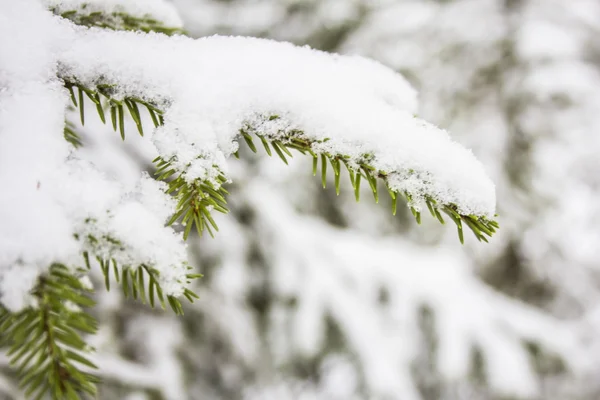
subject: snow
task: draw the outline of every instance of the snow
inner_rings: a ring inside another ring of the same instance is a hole
[[[31,282],[32,269],[44,270],[52,260],[65,259],[76,249],[69,225],[63,212],[48,193],[48,186],[56,176],[61,165],[68,153],[68,146],[62,137],[66,96],[62,87],[53,76],[54,68],[52,54],[57,45],[53,42],[60,34],[50,15],[31,3],[13,4],[0,15],[0,122],[0,183],[4,189],[0,198],[0,277],[4,288],[10,288],[9,294],[19,299],[24,296],[14,292],[17,287],[27,290],[23,285]],[[22,282],[13,283],[9,276],[15,277],[16,264],[24,265]],[[47,31],[48,36],[39,37],[35,32]],[[30,19],[20,20],[18,15],[29,15]]]
[[[5,308],[13,312],[17,312],[27,307],[36,305],[36,302],[28,294],[29,290],[33,287],[40,273],[39,268],[34,265],[25,265],[16,263],[4,269],[0,278],[0,300]]]

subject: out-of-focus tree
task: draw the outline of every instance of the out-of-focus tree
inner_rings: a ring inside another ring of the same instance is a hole
[[[593,378],[600,365],[595,337],[598,327],[598,255],[600,206],[598,178],[600,145],[598,108],[599,104],[598,46],[595,39],[600,27],[600,3],[587,0],[459,0],[437,1],[414,0],[348,1],[206,1],[178,0],[191,32],[198,35],[217,32],[225,34],[252,34],[303,43],[328,51],[370,56],[404,73],[420,92],[421,115],[448,129],[482,159],[497,185],[499,210],[505,230],[501,240],[483,248],[466,246],[472,270],[485,284],[544,313],[559,319],[561,324],[576,333],[587,352],[584,371],[572,371],[536,343],[527,343],[533,365],[539,374],[539,398],[596,398],[599,389]],[[314,191],[315,199],[311,212],[335,224],[350,228],[372,224],[373,232],[383,233],[377,227],[383,222],[376,208],[350,205],[338,208],[325,195]],[[429,238],[417,237],[404,217],[395,219],[383,235],[398,235],[431,247],[447,241],[442,229],[433,226]],[[421,365],[422,395],[426,398],[447,398],[440,386],[451,387],[447,380],[438,378],[431,364],[429,370]],[[432,333],[426,334],[432,344],[440,341],[436,310],[425,313]],[[435,345],[427,351],[422,349],[419,359],[434,354],[428,362],[435,364]]]

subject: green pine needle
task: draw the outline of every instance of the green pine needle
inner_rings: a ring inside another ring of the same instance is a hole
[[[272,154],[270,148],[269,143],[265,138],[264,136],[260,136],[261,141],[265,149],[266,153],[270,156],[272,156]]]
[[[117,129],[117,120],[116,109],[117,111],[116,105],[114,105],[111,101],[110,107],[111,123],[112,121],[113,130],[116,131]]]
[[[254,144],[251,136],[248,134],[242,131],[241,133],[249,148],[255,153],[257,152],[257,149]]]
[[[123,105],[118,103],[117,108],[117,112],[119,123],[119,129],[121,137],[124,142],[125,139],[125,135],[124,118],[124,114]]]
[[[84,111],[85,108],[84,103],[83,90],[80,86],[79,88],[79,107],[81,124],[83,125],[85,124]]]
[[[322,176],[321,175],[323,189],[324,188],[326,188],[327,176],[327,158],[325,154],[321,154]]]
[[[283,161],[287,166],[288,162],[286,158],[282,149],[286,149],[285,148],[281,143],[277,141],[274,141],[270,144],[272,144],[273,148],[282,161]],[[287,149],[286,150],[287,154],[291,155]]]

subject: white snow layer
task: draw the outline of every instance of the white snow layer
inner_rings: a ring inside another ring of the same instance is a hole
[[[150,264],[160,272],[166,294],[180,295],[185,279],[185,247],[180,237],[162,225],[174,206],[160,186],[143,177],[138,189],[125,188],[98,171],[93,164],[81,161],[62,136],[68,97],[57,75],[72,78],[91,88],[100,83],[116,84],[118,97],[133,96],[155,103],[165,111],[165,124],[154,132],[153,139],[159,154],[166,159],[174,158],[174,165],[188,180],[211,179],[221,172],[227,173],[225,159],[237,150],[237,135],[246,123],[272,139],[282,139],[294,129],[302,130],[305,137],[318,142],[312,150],[350,156],[352,166],[368,153],[375,168],[388,174],[388,182],[394,191],[409,191],[417,200],[427,194],[442,203],[455,203],[461,213],[492,216],[495,205],[494,186],[472,153],[451,140],[446,132],[413,116],[417,104],[415,92],[404,78],[376,62],[361,58],[333,55],[285,43],[243,37],[214,37],[199,39],[78,27],[42,8],[50,3],[25,0],[4,7],[0,20],[0,183],[6,190],[0,198],[0,281],[8,279],[6,272],[19,263],[42,271],[53,262],[73,264],[84,249],[128,265]],[[85,2],[107,12],[119,9],[136,14],[143,2],[93,2]],[[119,247],[103,241],[98,245],[77,241],[74,236],[118,239]],[[66,8],[83,3],[75,1],[51,2],[53,6]],[[270,115],[279,115],[278,119],[267,121]]]

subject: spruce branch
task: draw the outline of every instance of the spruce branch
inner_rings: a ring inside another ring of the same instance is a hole
[[[77,234],[76,239],[82,241],[83,247],[91,250],[83,252],[84,263],[89,271],[92,267],[91,262],[92,257],[96,260],[103,274],[105,287],[108,292],[111,288],[111,276],[120,286],[124,297],[140,301],[144,304],[148,303],[153,309],[158,302],[164,311],[167,303],[176,314],[183,315],[183,307],[181,302],[177,297],[165,293],[161,285],[160,272],[153,266],[149,264],[131,265],[124,265],[117,262],[118,255],[128,251],[125,244],[115,238],[105,234],[96,236],[91,234],[81,235]],[[178,282],[182,285],[190,285],[193,280],[201,278],[202,274],[193,273],[193,267],[186,263],[184,265],[188,272],[185,276],[185,282]],[[181,294],[192,303],[200,297],[186,286]],[[89,225],[97,223],[94,219],[89,218],[84,222]]]
[[[317,152],[314,145],[325,142],[329,139],[314,140],[307,137],[302,131],[292,130],[282,139],[273,139],[255,130],[250,125],[240,132],[251,149],[256,153],[256,146],[250,146],[252,139],[249,132],[256,136],[264,143],[270,142],[281,159],[287,163],[284,153],[291,157],[291,153],[286,149],[295,150],[304,155],[308,154],[313,157],[313,175],[317,174],[319,160],[321,165],[321,179],[323,188],[326,188],[328,162],[331,166],[334,174],[336,194],[340,193],[340,165],[344,164],[348,172],[350,182],[355,192],[356,200],[359,201],[360,185],[363,179],[368,182],[377,204],[379,200],[378,181],[383,181],[392,200],[392,212],[395,216],[398,196],[403,196],[411,211],[417,223],[421,224],[421,213],[411,194],[407,192],[400,193],[393,190],[388,183],[389,174],[384,171],[378,170],[371,165],[372,154],[364,154],[353,162],[348,155],[326,152]],[[490,238],[499,227],[498,223],[483,216],[461,214],[455,204],[450,203],[440,204],[429,195],[425,195],[424,200],[432,216],[444,224],[440,211],[446,213],[457,226],[459,239],[464,244],[463,223],[467,225],[479,241],[488,242],[486,235]],[[271,114],[267,119],[271,121],[280,117]],[[409,176],[415,171],[408,171]]]
[[[20,385],[28,398],[41,399],[49,393],[54,400],[92,398],[96,395],[96,384],[100,380],[93,374],[85,370],[98,369],[85,355],[94,350],[85,344],[82,334],[95,334],[97,327],[96,320],[84,310],[96,304],[88,295],[93,291],[80,279],[91,267],[89,252],[83,252],[86,269],[79,269],[75,272],[61,264],[53,264],[47,274],[40,277],[32,292],[36,305],[14,314],[0,305],[0,347],[7,347],[10,365],[16,369],[20,379]],[[176,314],[182,315],[184,311],[181,301],[173,295],[165,295],[161,286],[158,271],[150,266],[142,265],[135,267],[118,265],[115,259],[106,259],[96,256],[105,278],[106,289],[110,290],[111,272],[120,285],[126,298],[138,299],[154,308],[157,303],[165,310],[167,303]],[[192,303],[200,297],[191,290],[185,287],[182,295]],[[203,276],[191,272],[192,266],[187,266],[190,272],[186,276],[186,284]],[[110,238],[103,238],[115,246],[119,242]],[[87,238],[100,246],[100,240]]]
[[[336,194],[340,192],[341,165],[345,165],[357,202],[360,198],[360,185],[363,180],[367,182],[374,196],[375,202],[379,201],[378,182],[383,182],[392,200],[392,214],[396,214],[397,200],[402,197],[408,205],[417,223],[421,224],[421,215],[420,206],[409,192],[395,192],[389,184],[390,173],[376,169],[371,163],[374,155],[366,153],[353,160],[347,155],[319,150],[318,145],[328,141],[327,138],[319,140],[311,139],[301,130],[286,131],[283,135],[273,136],[262,132],[251,124],[246,124],[240,130],[240,136],[251,150],[256,153],[258,149],[254,141],[255,137],[261,142],[268,155],[276,154],[287,165],[287,157],[292,157],[291,149],[313,158],[313,176],[317,173],[319,161],[321,165],[321,181],[325,189],[327,180],[327,165],[330,163],[334,176]],[[198,179],[191,183],[185,180],[185,171],[177,171],[173,164],[174,159],[166,160],[158,156],[154,161],[157,167],[156,180],[168,181],[169,190],[178,200],[177,210],[167,225],[179,222],[184,225],[184,236],[186,240],[194,226],[200,235],[206,229],[212,235],[218,228],[211,214],[212,209],[224,213],[228,212],[225,196],[227,192],[222,185],[228,181],[223,174],[218,175],[216,184]],[[100,118],[104,123],[104,110],[100,98],[104,98],[110,112],[113,129],[120,132],[122,138],[125,138],[124,118],[127,111],[137,126],[139,134],[144,135],[139,108],[146,108],[156,128],[163,124],[162,111],[153,103],[137,98],[115,99],[113,85],[101,84],[92,89],[70,79],[63,78],[66,86],[70,92],[73,103],[79,108],[82,122],[84,121],[83,108],[84,97],[89,98],[96,106]],[[429,195],[423,195],[422,199],[433,218],[444,224],[443,212],[456,224],[460,242],[464,243],[463,225],[467,226],[473,233],[477,240],[487,242],[499,227],[497,221],[481,216],[460,213],[458,205],[451,203],[440,203]],[[279,119],[279,115],[269,115],[262,118],[267,122]],[[399,171],[404,176],[412,176],[415,171]],[[80,100],[76,100],[75,87]]]
[[[63,399],[74,400],[82,398],[93,398],[96,394],[95,383],[99,381],[96,376],[83,370],[97,368],[86,356],[90,349],[82,338],[82,334],[92,334],[96,332],[97,326],[95,319],[84,310],[96,304],[89,296],[90,290],[67,266],[54,263],[46,274],[40,277],[32,292],[37,305],[13,314],[0,306],[0,346],[9,348],[8,353],[11,365],[16,368],[20,378],[20,385],[28,398],[41,399],[48,393],[54,399]]]

